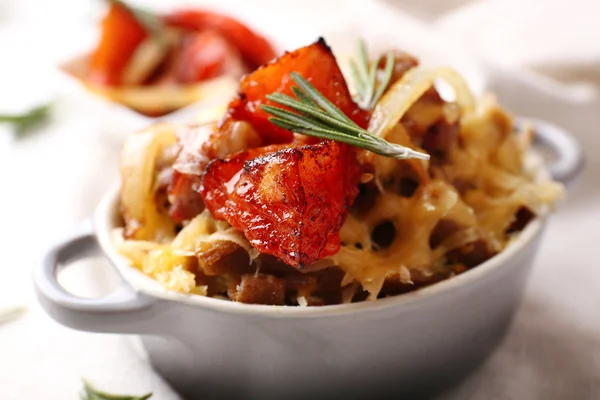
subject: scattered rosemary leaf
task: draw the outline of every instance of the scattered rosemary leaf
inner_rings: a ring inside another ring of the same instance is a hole
[[[152,395],[152,393],[149,393],[142,396],[122,395],[109,394],[101,391],[95,388],[91,383],[84,379],[83,382],[84,386],[80,394],[80,399],[83,400],[144,400],[149,399]]]
[[[51,109],[51,104],[47,104],[31,109],[23,114],[5,115],[0,114],[0,123],[7,123],[12,125],[18,137],[23,137],[30,133],[35,128],[41,125],[47,121],[50,115]]]

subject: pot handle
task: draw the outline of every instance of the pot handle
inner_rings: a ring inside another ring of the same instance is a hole
[[[59,323],[74,329],[86,331],[112,333],[145,333],[143,327],[145,323],[151,320],[158,310],[159,300],[134,290],[124,279],[119,288],[106,296],[98,298],[81,298],[70,293],[57,281],[57,275],[60,268],[72,262],[101,253],[91,221],[86,221],[72,234],[52,247],[45,255],[41,263],[35,266],[33,273],[33,279],[39,301],[48,314]]]
[[[542,145],[547,147],[554,153],[555,159],[548,163],[548,169],[552,177],[556,180],[564,184],[571,184],[584,168],[585,160],[583,152],[578,142],[570,133],[559,127],[546,121],[538,119],[521,119],[517,122],[517,126],[528,122],[532,124],[535,133],[534,144]]]

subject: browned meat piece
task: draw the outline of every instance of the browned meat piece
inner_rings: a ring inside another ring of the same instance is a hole
[[[316,299],[320,299],[324,305],[340,304],[342,300],[342,292],[341,283],[345,273],[340,269],[336,267],[330,267],[328,268],[311,273],[311,275],[316,277],[318,284],[312,294],[312,303],[309,302],[309,305],[318,305]]]
[[[286,284],[286,291],[294,293],[300,296],[304,296],[309,295],[314,292],[318,284],[318,280],[314,275],[310,274],[293,273],[284,277]]]
[[[476,241],[465,245],[460,248],[453,250],[447,253],[448,260],[455,263],[462,264],[467,268],[472,268],[484,262],[490,258],[495,254],[489,247],[486,241],[482,239]]]
[[[250,265],[250,259],[247,251],[237,244],[233,242],[224,240],[225,241],[205,242],[201,243],[196,252],[197,259],[200,267],[206,276],[219,276],[229,274],[238,274],[253,272],[255,267]]]
[[[207,296],[211,297],[218,295],[222,295],[226,293],[227,287],[227,278],[222,277],[218,276],[207,276],[201,268],[199,268],[198,261],[195,257],[190,257],[196,265],[189,269],[190,271],[194,273],[196,286],[207,286]]]
[[[391,50],[395,57],[394,67],[391,78],[390,83],[392,84],[402,78],[403,75],[410,69],[418,65],[419,64],[418,60],[409,54],[399,50]],[[378,66],[379,70],[385,68],[386,58],[384,57]]]
[[[286,289],[285,280],[266,274],[245,274],[242,275],[240,284],[228,291],[229,297],[234,301],[251,304],[278,305],[285,305],[285,295]]]
[[[436,248],[447,238],[458,231],[460,227],[455,221],[443,218],[439,221],[434,228],[430,236],[429,244],[432,249]]]
[[[458,140],[460,128],[458,122],[452,123],[448,123],[444,118],[429,127],[423,138],[422,146],[432,157],[432,161],[438,161],[443,158],[445,153],[450,147],[454,143]]]
[[[460,111],[455,103],[446,103],[440,96],[436,89],[432,87],[414,104],[410,108],[401,121],[402,125],[406,129],[415,145],[419,146],[426,150],[432,157],[432,163],[443,163],[445,160],[445,155],[447,151],[454,143],[458,143],[460,127],[459,122]]]
[[[388,276],[385,281],[382,289],[379,295],[379,297],[393,296],[413,291],[418,289],[441,281],[449,277],[449,273],[435,273],[431,275],[427,275],[419,270],[411,270],[411,279],[413,284],[401,282],[399,275]]]
[[[200,177],[193,175],[184,175],[177,171],[173,171],[172,178],[169,188],[169,204],[170,202],[169,214],[176,222],[180,223],[193,218],[204,210],[204,203],[200,195],[194,188],[200,186]]]
[[[514,220],[507,230],[506,233],[508,234],[520,231],[524,229],[527,225],[535,216],[535,215],[531,210],[526,207],[521,207],[517,212]]]
[[[426,133],[429,127],[441,119],[444,115],[443,107],[445,103],[435,88],[433,87],[424,93],[418,101],[414,103],[406,113],[401,120],[402,124],[416,144],[420,145],[421,139]]]
[[[313,306],[333,304],[339,304],[341,301],[341,284],[344,274],[339,268],[331,267],[311,272],[301,272],[286,264],[281,260],[266,254],[262,254],[259,259],[259,272],[279,278],[285,281],[286,295],[286,299],[290,300],[296,297],[301,296],[305,298],[308,305]]]
[[[472,243],[469,243],[459,248],[452,250],[447,253],[447,257],[450,262],[460,264],[467,268],[471,268],[476,266],[493,256],[494,252],[490,249],[487,242],[482,238]],[[444,240],[459,230],[460,226],[454,221],[446,219],[441,219],[436,225],[431,234],[430,239],[430,246],[433,250],[440,245]]]

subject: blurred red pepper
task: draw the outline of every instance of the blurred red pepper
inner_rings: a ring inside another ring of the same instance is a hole
[[[115,86],[120,84],[121,74],[128,61],[138,47],[148,35],[145,29],[127,9],[118,3],[112,3],[110,7],[109,11],[102,21],[102,30],[100,43],[91,57],[91,64],[88,79],[92,82],[98,84]]]
[[[227,65],[235,62],[237,56],[237,60],[241,65],[241,60],[236,49],[224,37],[214,30],[206,30],[201,32],[196,32],[192,34],[185,40],[181,50],[177,57],[176,66],[174,73],[177,81],[184,83],[189,83],[198,82],[218,77],[226,73]],[[240,64],[240,71],[242,67]]]
[[[209,29],[217,31],[235,46],[239,51],[248,67],[252,70],[262,65],[275,58],[276,52],[267,40],[233,18],[212,12],[195,10],[181,10],[167,15],[162,18],[166,24],[171,26],[189,30],[195,30],[199,31]]]

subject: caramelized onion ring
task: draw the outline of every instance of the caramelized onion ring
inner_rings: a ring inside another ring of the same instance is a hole
[[[125,224],[125,236],[131,239],[164,242],[172,239],[174,232],[174,223],[167,214],[161,214],[156,206],[154,185],[156,164],[162,150],[169,146],[176,144],[175,131],[171,125],[161,124],[135,134],[128,138],[123,147],[120,160],[120,171],[122,180],[121,197],[121,204],[122,214]]]
[[[463,115],[472,112],[475,107],[475,101],[467,84],[461,76],[453,70],[448,68],[438,68],[431,70],[420,67],[416,67],[411,69],[398,81],[389,88],[386,93],[376,105],[373,111],[368,130],[372,133],[384,138],[390,130],[398,124],[402,117],[408,110],[434,83],[436,79],[441,78],[454,88],[457,102],[462,111]]]

